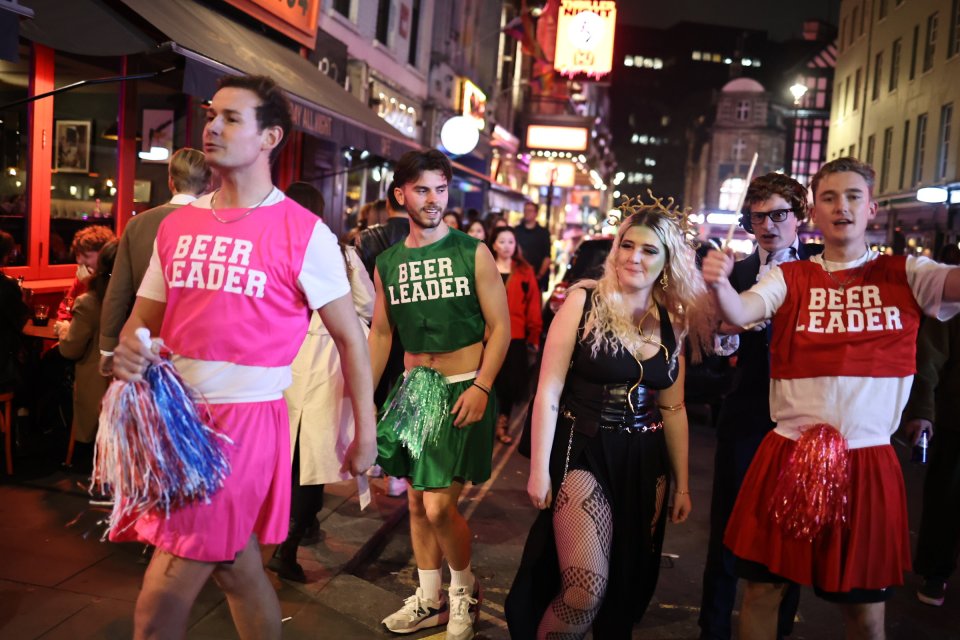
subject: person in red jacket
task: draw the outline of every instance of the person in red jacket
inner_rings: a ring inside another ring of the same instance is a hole
[[[527,351],[536,352],[539,348],[542,327],[541,302],[535,273],[532,266],[523,258],[513,230],[509,227],[497,227],[491,235],[489,243],[499,271],[506,287],[511,324],[511,342],[503,365],[495,381],[495,388],[499,405],[499,413],[496,425],[496,437],[505,445],[513,441],[509,433],[509,419],[514,404],[523,399],[523,392],[529,388],[529,369],[527,363]]]

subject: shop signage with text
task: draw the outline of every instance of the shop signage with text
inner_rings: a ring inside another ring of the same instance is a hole
[[[475,123],[478,129],[483,130],[485,127],[486,95],[481,91],[479,87],[467,78],[462,78],[461,106],[461,114]]]
[[[321,0],[227,0],[228,3],[250,15],[267,25],[310,49],[314,48],[318,27],[318,13]]]
[[[597,79],[610,73],[612,69],[614,34],[616,22],[616,3],[611,0],[562,0],[558,15],[556,45],[554,67],[561,74],[567,76],[585,75]]]
[[[322,137],[331,137],[332,133],[332,118],[316,110],[306,106],[295,100],[291,100],[290,104],[292,121],[295,127]]]

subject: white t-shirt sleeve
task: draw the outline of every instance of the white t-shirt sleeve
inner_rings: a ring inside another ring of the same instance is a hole
[[[948,320],[960,311],[960,303],[942,303],[942,299],[945,279],[949,271],[960,267],[956,267],[942,264],[925,257],[908,256],[906,262],[906,273],[908,282],[915,299],[922,309],[924,313],[940,320]]]
[[[330,302],[351,292],[341,251],[335,237],[326,225],[318,221],[314,227],[307,246],[298,280],[298,285],[304,293],[310,309],[318,309]]]
[[[347,246],[345,250],[345,255],[350,268],[349,277],[355,309],[359,317],[367,324],[371,323],[375,297],[375,288],[355,248]]]
[[[154,239],[152,255],[146,272],[137,293],[137,296],[146,298],[160,302],[166,302],[166,284],[157,249],[157,243]]]
[[[746,292],[758,295],[763,300],[765,312],[764,319],[772,318],[784,301],[787,293],[787,287],[783,275],[782,269],[778,266],[774,266],[751,288]]]

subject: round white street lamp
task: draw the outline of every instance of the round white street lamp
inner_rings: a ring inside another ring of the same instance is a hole
[[[463,116],[454,116],[447,120],[441,128],[440,139],[444,148],[452,154],[457,155],[467,154],[475,149],[479,141],[479,130],[476,125],[476,121]]]

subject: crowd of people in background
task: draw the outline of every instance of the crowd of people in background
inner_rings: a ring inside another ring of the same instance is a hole
[[[526,202],[514,227],[504,212],[447,209],[452,167],[441,151],[410,152],[399,160],[382,198],[365,204],[339,240],[322,221],[327,213],[322,193],[310,183],[274,187],[269,169],[291,126],[286,99],[271,79],[226,77],[208,109],[204,151],[180,149],[169,162],[170,201],[131,220],[119,241],[108,227],[88,226],[72,239],[78,271],[56,314],[57,343],[33,369],[26,367],[21,329],[29,313],[18,282],[0,275],[0,391],[16,390],[20,412],[45,404],[31,389],[49,375],[72,387],[73,468],[90,471],[102,397],[112,377],[135,383],[160,355],[134,335],[142,327],[165,340],[182,375],[204,395],[219,429],[234,438],[229,479],[209,502],[147,515],[110,538],[155,546],[135,611],[137,633],[184,631],[192,602],[211,575],[225,592],[240,635],[279,638],[281,611],[262,567],[298,583],[310,580],[296,559],[299,546],[323,539],[317,519],[327,484],[370,473],[388,475],[388,496],[406,495],[418,587],[382,625],[399,634],[447,624],[447,639],[470,639],[484,595],[472,565],[473,534],[456,506],[465,485],[489,479],[494,446],[513,444],[524,401],[533,393],[528,500],[538,510],[505,608],[514,638],[628,638],[656,589],[666,522],[684,522],[691,513],[685,380],[688,365],[719,352],[738,355],[735,380],[720,410],[700,619],[702,638],[730,638],[737,580],[745,580],[739,637],[762,639],[790,635],[802,584],[839,606],[850,637],[883,638],[885,607],[911,563],[901,471],[889,440],[902,421],[910,443],[933,442],[915,570],[923,576],[919,600],[939,607],[956,564],[960,522],[957,504],[960,442],[955,425],[960,270],[922,257],[881,255],[866,246],[866,226],[876,215],[873,168],[851,157],[824,164],[808,188],[781,174],[761,175],[749,184],[740,224],[757,238],[756,252],[736,262],[730,250],[697,253],[684,213],[659,201],[626,207],[600,276],[569,288],[543,344],[542,304],[551,272],[553,243],[536,203]],[[236,292],[205,285],[203,278],[178,280],[178,269],[212,269],[231,241],[253,276]],[[810,214],[823,237],[823,245],[804,245],[797,230]],[[784,488],[828,489],[825,499],[809,503]],[[13,253],[13,238],[0,231],[0,269]],[[222,331],[225,314],[237,331]]]

